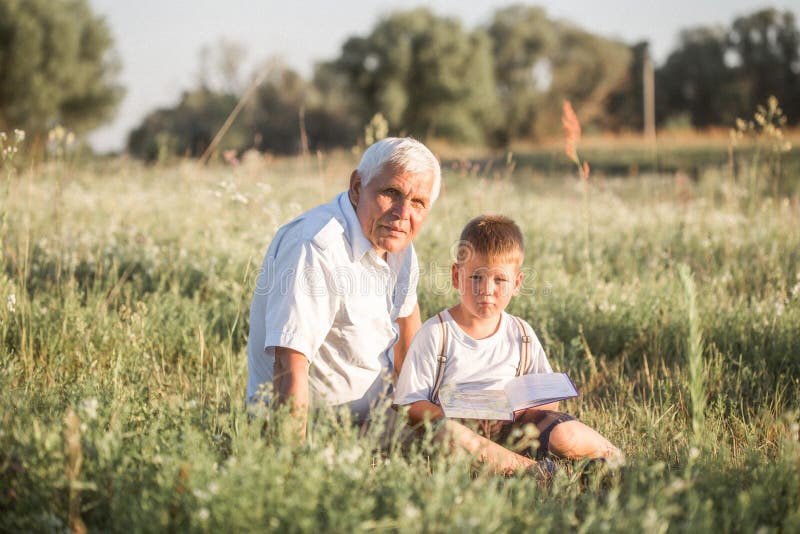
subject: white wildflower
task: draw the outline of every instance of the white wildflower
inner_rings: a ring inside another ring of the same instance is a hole
[[[340,455],[343,462],[348,463],[355,463],[359,458],[362,455],[363,451],[359,446],[356,446],[351,449],[344,452]]]
[[[245,205],[249,202],[248,198],[238,192],[234,193],[231,198],[234,202],[238,202]]]
[[[79,408],[89,419],[93,420],[97,418],[98,400],[95,398],[88,398],[81,401]]]
[[[48,141],[55,141],[59,142],[63,141],[66,136],[67,132],[65,128],[61,125],[57,125],[52,129],[48,132]]]
[[[219,485],[217,482],[211,481],[213,482],[210,482],[207,488],[209,493],[213,495],[217,495],[219,492]]]
[[[417,518],[421,516],[420,510],[413,505],[409,503],[405,508],[403,514],[405,517],[412,520]]]
[[[15,143],[22,143],[25,139],[25,135],[26,137],[25,131],[17,129],[15,129],[14,132],[15,139]]]
[[[14,313],[16,308],[16,295],[12,293],[12,294],[8,295],[7,302],[7,310],[12,313]]]
[[[210,512],[207,508],[203,507],[198,510],[197,515],[200,520],[204,522],[208,520],[210,516]]]
[[[335,459],[335,451],[333,446],[329,444],[321,453],[322,458],[328,466],[333,466]]]

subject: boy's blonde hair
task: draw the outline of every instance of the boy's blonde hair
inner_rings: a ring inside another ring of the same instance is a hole
[[[505,263],[515,263],[518,269],[522,263],[524,255],[524,240],[521,230],[515,222],[508,217],[500,215],[480,215],[467,223],[461,234],[457,252],[456,262],[461,265],[470,260],[476,255],[480,255],[492,262]]]

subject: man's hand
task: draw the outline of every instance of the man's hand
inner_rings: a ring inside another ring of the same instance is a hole
[[[409,347],[414,336],[421,326],[421,318],[418,304],[416,304],[411,314],[406,317],[398,318],[397,321],[399,328],[399,336],[398,340],[394,346],[394,364],[395,382],[399,374]]]
[[[277,405],[289,404],[293,422],[292,432],[301,442],[305,440],[308,411],[308,380],[309,362],[304,354],[284,347],[275,347],[275,359],[273,373],[273,389]]]

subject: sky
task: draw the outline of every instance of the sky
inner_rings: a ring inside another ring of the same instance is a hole
[[[223,39],[243,45],[246,51],[243,71],[248,74],[257,63],[276,57],[305,76],[311,76],[315,62],[334,59],[338,56],[342,45],[351,36],[367,36],[380,19],[395,11],[425,6],[439,15],[458,17],[467,29],[488,24],[494,11],[511,3],[486,0],[335,0],[88,0],[95,14],[104,17],[110,28],[122,69],[119,80],[126,89],[126,95],[111,123],[93,132],[88,140],[99,151],[120,150],[124,147],[128,132],[139,124],[146,114],[160,107],[175,105],[183,91],[197,85],[201,47],[211,46]],[[800,20],[800,0],[778,0],[771,2],[752,0],[550,0],[530,3],[543,7],[550,18],[567,20],[592,32],[631,43],[648,40],[656,65],[664,61],[677,42],[678,32],[684,28],[719,24],[730,25],[734,18],[769,6],[793,11]]]

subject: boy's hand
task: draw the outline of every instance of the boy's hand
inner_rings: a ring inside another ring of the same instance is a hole
[[[415,426],[425,421],[426,417],[431,422],[444,418],[444,413],[441,407],[428,401],[423,400],[412,403],[409,407],[408,415],[409,421],[412,426]]]

